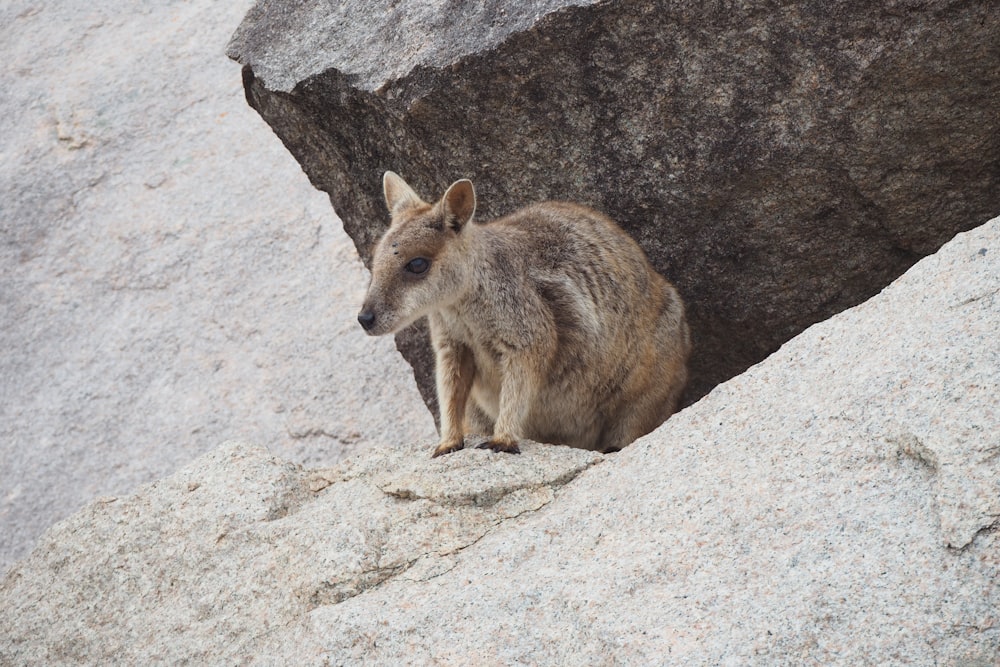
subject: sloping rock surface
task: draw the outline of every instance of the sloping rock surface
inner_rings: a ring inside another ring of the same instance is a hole
[[[455,567],[456,555],[508,520],[551,503],[558,488],[601,458],[599,454],[541,445],[526,446],[523,457],[499,456],[475,449],[460,457],[430,462],[427,448],[404,448],[310,473],[270,455],[263,448],[232,442],[201,458],[168,479],[148,486],[135,496],[102,498],[46,534],[35,553],[44,553],[51,584],[44,584],[29,570],[15,567],[3,585],[4,600],[23,599],[0,625],[3,664],[127,663],[244,663],[251,657],[268,655],[274,636],[282,637],[318,607],[338,604],[396,578],[421,581],[440,576]],[[84,619],[69,600],[78,595],[86,597]]]
[[[955,239],[871,300],[807,330],[761,364],[732,380],[627,449],[612,456],[528,443],[520,457],[469,449],[433,460],[425,446],[380,450],[311,473],[260,450],[233,442],[133,496],[102,499],[49,531],[34,552],[0,581],[0,664],[40,664],[185,662],[239,664],[658,664],[991,665],[1000,651],[1000,343],[1000,218]]]
[[[0,572],[25,555],[45,529],[99,495],[124,493],[169,474],[228,439],[244,438],[266,445],[282,457],[313,465],[330,465],[377,442],[435,438],[432,420],[424,412],[410,372],[390,341],[374,341],[361,333],[354,318],[367,276],[338,219],[243,98],[239,69],[223,55],[225,42],[249,6],[248,1],[160,0],[151,3],[5,0],[0,5],[0,355]]]
[[[805,327],[866,299],[954,235],[1000,212],[1000,72],[1000,14],[991,1],[869,2],[865,0],[749,3],[691,0],[556,1],[451,3],[437,2],[272,0],[258,2],[229,43],[229,54],[243,64],[247,98],[287,146],[317,187],[328,193],[364,260],[388,222],[380,191],[380,173],[398,171],[426,197],[438,197],[455,178],[470,177],[478,187],[481,221],[544,198],[589,202],[621,222],[688,301],[695,347],[689,401],[764,358]],[[419,327],[398,338],[429,405],[433,404],[432,360]]]

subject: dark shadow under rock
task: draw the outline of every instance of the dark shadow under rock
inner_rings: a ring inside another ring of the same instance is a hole
[[[637,239],[660,272],[677,285],[688,305],[694,347],[687,403],[762,359],[809,325],[869,298],[923,256],[1000,210],[1000,74],[1000,16],[989,2],[927,2],[916,8],[862,2],[773,2],[747,7],[717,2],[528,2],[509,10],[496,1],[461,10],[353,1],[332,9],[319,2],[260,2],[240,26],[228,54],[243,64],[247,98],[295,156],[315,186],[328,193],[364,261],[388,222],[379,185],[382,171],[395,170],[431,199],[461,176],[473,179],[479,195],[481,222],[541,199],[585,202],[609,214]],[[423,329],[399,335],[399,347],[413,367],[426,402],[433,404],[433,361]]]

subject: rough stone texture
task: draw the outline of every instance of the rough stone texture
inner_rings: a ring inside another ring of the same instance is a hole
[[[434,2],[270,0],[256,4],[232,39],[228,53],[243,64],[248,99],[280,136],[314,183],[328,194],[364,259],[387,223],[378,178],[385,168],[400,173],[427,197],[439,196],[454,179],[470,176],[478,187],[481,220],[541,199],[570,199],[594,205],[621,221],[688,301],[695,347],[689,401],[761,359],[807,326],[864,300],[954,235],[1000,212],[1000,14],[989,0],[732,2],[693,0],[482,2]],[[432,402],[431,361],[420,329],[399,338],[428,402]]]
[[[269,455],[264,449],[234,442],[206,455],[168,479],[146,487],[132,497],[100,499],[47,533],[35,553],[45,564],[40,571],[16,566],[0,588],[5,604],[20,600],[0,621],[0,663],[9,664],[120,663],[245,663],[249,657],[266,655],[273,635],[282,636],[316,608],[341,602],[394,579],[420,581],[439,576],[454,567],[456,554],[508,520],[551,503],[559,487],[602,458],[599,454],[553,446],[527,445],[520,457],[475,450],[431,462],[426,447],[385,450],[379,458],[349,460],[334,468],[309,472]],[[69,600],[85,590],[85,619]],[[57,580],[53,586],[36,578],[43,571]]]
[[[958,237],[867,303],[810,328],[765,361],[721,387],[615,456],[529,443],[520,457],[468,449],[436,460],[416,446],[373,451],[328,469],[306,472],[250,446],[230,444],[131,497],[101,499],[51,530],[33,553],[0,582],[0,663],[374,664],[993,665],[1000,654],[1000,331],[1000,223],[1000,218]]]
[[[292,460],[327,465],[378,442],[436,438],[407,368],[390,342],[366,339],[354,320],[366,283],[365,271],[325,196],[315,191],[267,126],[245,104],[238,67],[224,56],[224,45],[250,3],[179,0],[44,3],[8,0],[0,4],[0,385],[0,572],[26,553],[47,526],[79,509],[96,495],[124,493],[166,475],[229,438],[249,438]]]

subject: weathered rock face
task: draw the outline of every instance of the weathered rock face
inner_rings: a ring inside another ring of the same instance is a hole
[[[355,317],[367,274],[324,195],[312,188],[295,163],[243,99],[239,68],[222,54],[225,43],[250,5],[249,1],[163,0],[138,6],[128,1],[61,0],[57,3],[6,0],[0,4],[0,156],[0,473],[0,572],[25,555],[46,528],[81,508],[96,495],[121,494],[171,473],[228,439],[250,439],[295,462],[329,465],[374,443],[412,438],[435,442],[434,423],[424,412],[409,370],[389,340],[372,340],[359,331]]]
[[[619,220],[687,299],[695,344],[689,400],[757,362],[806,326],[867,298],[955,234],[1000,211],[1000,74],[1000,15],[990,1],[939,0],[921,3],[821,2],[732,3],[694,0],[606,2],[461,3],[340,2],[290,1],[257,3],[233,38],[228,53],[243,64],[247,97],[303,166],[314,185],[328,193],[364,260],[387,223],[378,179],[385,168],[399,172],[428,197],[438,197],[455,178],[472,177],[480,194],[480,220],[540,199],[568,199],[592,204]],[[431,360],[418,330],[399,339],[428,401],[432,400]]]
[[[49,531],[34,552],[0,582],[0,664],[609,664],[832,664],[992,665],[1000,653],[997,612],[1000,601],[1000,357],[1000,219],[958,237],[872,300],[807,330],[757,367],[730,381],[621,453],[607,456],[567,448],[528,444],[520,457],[469,449],[435,460],[415,445],[370,452],[332,468],[308,472],[248,445],[229,444],[133,496],[102,499]]]
[[[36,551],[58,573],[56,586],[41,583],[35,573],[14,568],[0,594],[21,595],[33,612],[15,623],[0,621],[3,664],[43,664],[113,662],[246,662],[249,657],[267,655],[270,633],[300,623],[312,609],[339,603],[395,578],[419,581],[439,576],[455,566],[455,553],[479,540],[498,524],[551,503],[556,490],[601,458],[600,454],[543,445],[527,445],[523,459],[472,450],[466,456],[430,463],[426,447],[401,447],[368,459],[350,460],[336,468],[309,472],[270,455],[263,448],[232,442],[203,457],[170,478],[147,487],[134,497],[104,497],[47,533]],[[94,612],[84,623],[117,627],[111,642],[100,629],[83,633],[62,623],[79,614],[67,600],[83,590]],[[31,636],[38,632],[49,637],[41,643]],[[176,642],[173,633],[184,633],[185,641]]]

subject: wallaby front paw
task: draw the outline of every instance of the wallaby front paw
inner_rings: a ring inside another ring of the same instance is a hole
[[[451,453],[460,450],[464,448],[464,440],[460,440],[456,442],[443,442],[439,444],[432,455],[432,459],[442,455]]]
[[[496,452],[504,452],[512,454],[521,454],[517,441],[502,439],[492,439],[484,442],[476,447],[480,449],[489,449]]]

